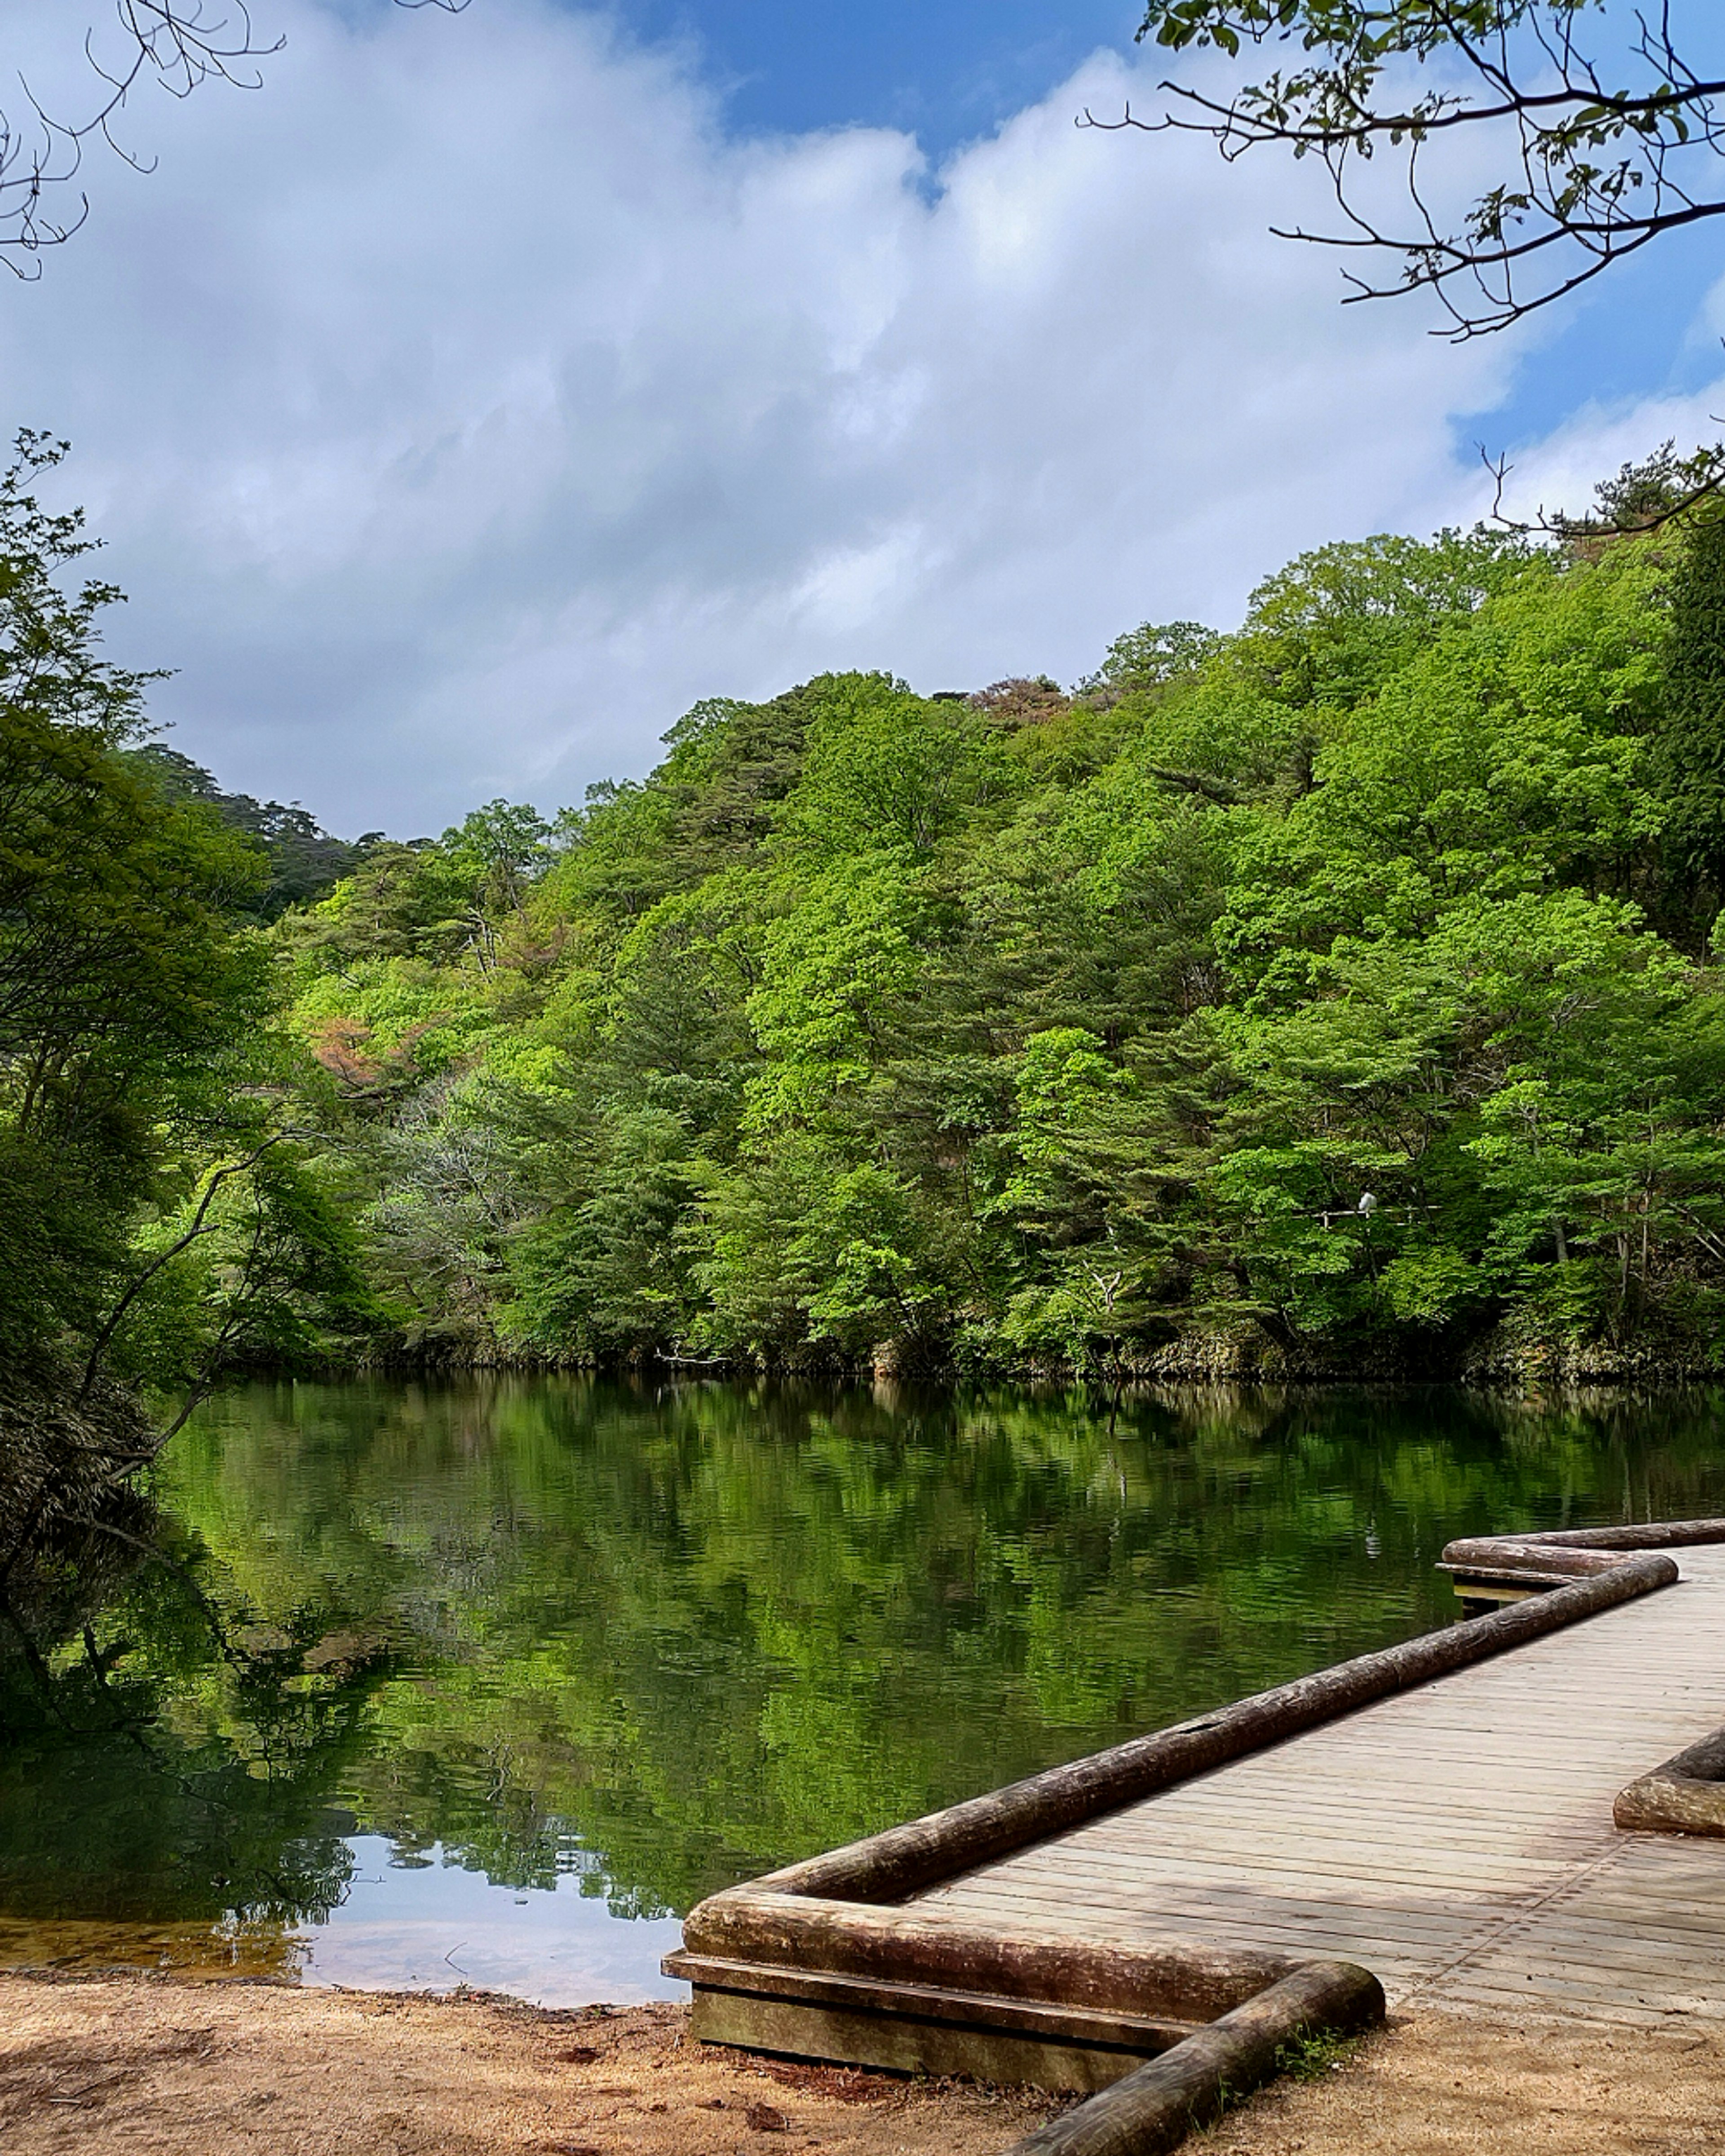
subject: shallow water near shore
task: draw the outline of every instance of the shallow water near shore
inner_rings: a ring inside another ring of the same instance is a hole
[[[0,1964],[162,1967],[389,1989],[486,1988],[556,2005],[679,1995],[657,1970],[683,1910],[713,1888],[1450,1619],[1455,1603],[1434,1559],[1455,1534],[1725,1512],[1725,1395],[1712,1392],[1511,1401],[1449,1389],[938,1395],[755,1385],[508,1378],[452,1384],[256,1385],[208,1404],[157,1471],[158,1550],[29,1663],[0,1669]]]

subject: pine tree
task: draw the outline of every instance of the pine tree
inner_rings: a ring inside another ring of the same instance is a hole
[[[1725,516],[1714,515],[1692,526],[1687,552],[1674,581],[1671,598],[1672,634],[1667,666],[1665,709],[1656,767],[1666,805],[1663,851],[1674,900],[1704,933],[1725,892]]]

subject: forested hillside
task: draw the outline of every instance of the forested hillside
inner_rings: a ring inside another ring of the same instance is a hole
[[[434,843],[377,846],[329,896],[276,925],[292,1033],[313,1060],[295,1110],[357,1225],[378,1311],[374,1345],[465,1360],[645,1356],[968,1371],[1075,1363],[1091,1371],[1711,1367],[1725,1285],[1725,1013],[1710,936],[1725,875],[1725,524],[1704,522],[1545,548],[1491,533],[1338,544],[1301,558],[1260,587],[1237,634],[1179,624],[1127,634],[1074,695],[1039,680],[923,697],[883,674],[823,677],[760,706],[712,701],[681,719],[645,783],[601,788],[555,823],[496,803]]]
[[[33,437],[0,492],[0,1358],[18,1433],[56,1396],[126,1465],[141,1455],[129,1389],[153,1382],[185,1400],[234,1368],[624,1358],[947,1373],[1673,1371],[1717,1367],[1725,1292],[1725,1014],[1712,937],[1725,886],[1725,520],[1695,514],[1635,535],[1537,546],[1489,531],[1327,547],[1267,580],[1232,635],[1182,623],[1131,631],[1074,693],[1037,680],[923,697],[884,674],[822,677],[759,706],[715,700],[682,718],[647,781],[601,788],[555,820],[495,802],[434,841],[333,840],[298,808],[251,801],[148,737],[145,679],[100,660],[95,625],[111,592],[58,582],[88,542],[28,491],[54,447]]]

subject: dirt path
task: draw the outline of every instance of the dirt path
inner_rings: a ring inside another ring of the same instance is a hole
[[[345,1993],[259,1984],[178,1984],[126,1975],[73,1980],[0,1975],[0,2145],[14,2156],[758,2156],[813,2147],[849,2156],[993,2156],[1056,2107],[1045,2097],[770,2062],[686,2044],[683,2010],[671,2006],[550,2013],[491,1999]],[[1489,2023],[1434,2015],[1403,2020],[1307,2082],[1284,2082],[1191,2143],[1193,2156],[1660,2156],[1725,2148],[1725,2033],[1697,2025],[1640,2032],[1537,2020]]]

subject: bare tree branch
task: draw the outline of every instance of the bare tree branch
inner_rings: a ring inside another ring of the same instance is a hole
[[[1616,475],[1596,486],[1594,510],[1579,516],[1540,506],[1530,518],[1515,518],[1505,512],[1505,494],[1512,468],[1504,454],[1493,458],[1482,444],[1476,444],[1482,462],[1494,481],[1494,497],[1489,521],[1522,536],[1553,537],[1572,546],[1656,530],[1714,500],[1725,498],[1725,441],[1680,459],[1670,439],[1648,458],[1623,465]]]
[[[1223,100],[1173,80],[1160,85],[1169,104],[1156,119],[1081,117],[1081,126],[1209,134],[1228,161],[1269,144],[1319,159],[1327,172],[1343,223],[1337,231],[1277,228],[1278,237],[1398,260],[1399,275],[1384,280],[1346,272],[1349,303],[1427,290],[1449,316],[1442,334],[1458,342],[1502,328],[1573,292],[1656,239],[1725,215],[1725,77],[1701,76],[1676,49],[1667,2],[1651,18],[1618,0],[1585,11],[1578,0],[1151,0],[1138,35],[1173,51],[1208,47],[1235,59],[1246,45],[1291,44],[1300,59]],[[1502,135],[1505,176],[1454,216],[1434,213],[1421,159],[1471,128]],[[1411,220],[1399,228],[1365,206],[1361,169],[1385,151],[1401,157]],[[1617,44],[1588,54],[1576,43],[1583,14],[1604,16],[1601,37]],[[1406,94],[1426,69],[1435,86],[1414,96]]]
[[[89,215],[89,198],[78,184],[87,144],[100,142],[137,171],[152,170],[154,162],[128,147],[116,131],[136,90],[151,83],[182,100],[212,80],[249,90],[262,87],[261,62],[283,49],[285,37],[259,36],[245,0],[232,0],[225,13],[206,0],[113,0],[118,36],[116,59],[100,57],[94,28],[86,29],[82,49],[97,87],[94,104],[76,118],[49,108],[23,76],[19,78],[20,102],[0,110],[0,260],[26,280],[40,275],[42,252],[69,239]],[[451,13],[463,12],[469,0],[395,0],[405,8],[434,6]]]

